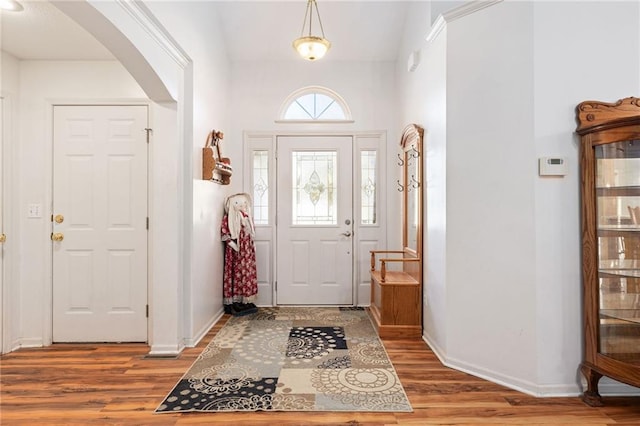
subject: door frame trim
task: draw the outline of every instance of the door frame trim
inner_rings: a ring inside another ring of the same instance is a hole
[[[15,176],[14,159],[15,154],[11,144],[12,136],[16,130],[12,120],[13,112],[12,97],[7,91],[0,91],[0,96],[2,104],[2,133],[0,140],[2,155],[0,159],[0,171],[2,175],[0,179],[1,190],[2,220],[0,224],[0,231],[8,235],[7,241],[1,245],[3,263],[0,272],[2,276],[0,283],[0,325],[0,354],[14,351],[16,336],[11,333],[13,321],[11,313],[12,307],[18,305],[11,299],[11,295],[15,293],[16,271],[17,265],[13,259],[19,248],[18,243],[19,239],[14,224],[16,205],[13,201],[14,199],[13,183],[18,181]]]
[[[242,188],[252,195],[251,180],[252,171],[251,167],[252,163],[250,148],[251,139],[263,138],[271,140],[271,154],[274,161],[273,166],[276,167],[276,159],[277,137],[282,136],[304,137],[319,136],[343,136],[352,137],[352,164],[359,165],[358,153],[360,148],[360,141],[366,138],[377,138],[379,142],[378,151],[379,159],[378,163],[379,183],[378,199],[379,203],[379,215],[380,221],[378,226],[381,246],[386,247],[387,233],[387,212],[382,201],[387,199],[387,188],[388,172],[387,167],[388,131],[382,130],[342,131],[336,130],[326,131],[312,130],[308,131],[300,130],[287,131],[277,130],[270,131],[247,130],[243,132],[243,177]],[[368,306],[369,299],[367,290],[361,288],[362,284],[361,269],[358,261],[361,257],[359,243],[361,224],[354,224],[354,233],[358,232],[358,236],[353,243],[353,267],[352,278],[353,306]],[[270,262],[271,273],[268,278],[271,284],[271,306],[277,306],[276,287],[277,254],[275,250],[277,227],[275,216],[275,210],[276,194],[271,190],[269,202],[270,204],[269,217],[272,229],[271,234],[272,250]],[[355,176],[356,171],[355,167],[352,176],[354,184],[361,180]],[[353,205],[354,213],[354,223],[356,218],[360,219],[360,213],[355,214],[356,205]],[[360,294],[361,291],[367,292],[364,296]],[[270,170],[270,174],[275,174],[275,170]],[[367,302],[362,301],[365,296]],[[351,197],[355,200],[355,194]]]
[[[49,176],[50,180],[44,193],[43,217],[44,221],[53,214],[53,143],[54,107],[59,106],[147,106],[147,126],[153,122],[152,115],[152,103],[149,99],[137,98],[130,99],[46,99],[47,119],[45,137],[47,141],[45,155],[45,176]],[[45,263],[45,274],[48,284],[44,289],[42,310],[43,314],[43,346],[50,346],[53,342],[53,249],[52,244],[46,244]],[[152,202],[150,202],[151,188],[150,178],[153,174],[151,158],[151,153],[153,144],[149,144],[147,152],[147,213],[150,218]],[[147,304],[151,305],[150,292],[151,274],[150,268],[152,256],[152,246],[149,242],[153,239],[149,228],[147,236]],[[149,342],[151,334],[151,315],[147,319],[147,342]],[[52,232],[52,223],[48,223],[48,233]]]

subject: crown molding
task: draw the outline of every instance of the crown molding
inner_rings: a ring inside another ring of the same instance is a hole
[[[428,42],[433,42],[447,25],[449,23],[468,15],[502,2],[503,0],[474,0],[452,9],[439,15],[427,36],[425,37]]]
[[[116,0],[116,3],[134,19],[139,25],[163,51],[167,53],[170,58],[183,69],[187,67],[191,62],[190,58],[157,20],[148,8],[139,1]]]

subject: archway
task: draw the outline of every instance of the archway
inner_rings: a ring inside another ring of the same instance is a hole
[[[188,273],[184,265],[190,265],[191,229],[188,219],[192,217],[192,159],[189,141],[192,133],[192,121],[189,113],[192,100],[192,61],[172,39],[144,5],[137,2],[116,2],[88,1],[68,2],[55,0],[51,3],[79,24],[110,50],[138,83],[153,103],[151,122],[153,138],[150,154],[150,183],[149,272],[150,276],[149,295],[149,335],[150,353],[159,355],[178,354],[183,348],[183,319],[185,307],[183,299]]]

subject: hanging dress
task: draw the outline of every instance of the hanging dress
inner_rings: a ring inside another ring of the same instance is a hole
[[[255,247],[253,236],[253,227],[250,218],[247,213],[240,211],[236,212],[232,210],[223,217],[221,229],[222,239],[225,243],[223,285],[223,305],[230,305],[235,302],[245,304],[255,302],[258,290],[257,279]],[[237,237],[233,239],[229,224],[229,214],[239,214],[241,219]],[[234,242],[238,249],[234,249]]]

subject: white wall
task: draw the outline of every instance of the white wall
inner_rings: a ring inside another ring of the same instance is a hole
[[[640,67],[639,4],[632,2],[527,2],[505,1],[466,16],[453,18],[439,36],[423,49],[423,63],[416,73],[427,72],[422,104],[414,96],[424,84],[400,75],[401,104],[406,118],[424,117],[427,150],[425,336],[446,364],[536,395],[575,394],[579,392],[578,367],[582,357],[578,150],[575,129],[575,105],[586,99],[610,101],[638,94]],[[567,156],[571,172],[566,178],[540,178],[537,174],[537,158],[550,155]],[[407,21],[427,34],[429,18],[424,19]],[[405,53],[416,48],[405,39]],[[445,107],[447,116],[435,118]],[[406,59],[400,58],[399,74]]]
[[[575,108],[580,102],[587,100],[615,101],[621,98],[640,95],[640,4],[636,2],[534,2],[534,41],[535,81],[534,112],[535,116],[534,139],[535,157],[554,155],[568,157],[570,174],[564,178],[536,178],[534,190],[536,202],[535,217],[537,313],[538,339],[537,345],[538,383],[544,393],[557,394],[576,382],[578,363],[582,360],[581,273],[578,139],[574,132],[576,127]],[[607,392],[607,379],[602,379],[601,391]]]
[[[533,140],[533,57],[532,4],[504,2],[452,22],[447,29],[447,358],[466,369],[492,375],[503,381],[525,388],[536,382],[536,328],[535,305],[535,249],[534,184],[536,168]]]
[[[222,220],[224,199],[231,194],[231,186],[225,186],[202,180],[202,149],[210,129],[222,130],[225,134],[222,144],[223,155],[228,156],[228,147],[235,142],[229,137],[229,75],[226,51],[217,24],[218,18],[214,2],[192,2],[187,9],[174,2],[147,2],[148,7],[192,60],[193,84],[192,124],[193,132],[187,151],[193,160],[192,175],[192,194],[185,201],[193,205],[185,219],[193,221],[190,249],[189,282],[185,287],[185,337],[187,345],[194,345],[208,330],[213,323],[222,313],[223,246],[220,240],[220,225]],[[236,186],[241,179],[240,153],[231,157],[234,162],[234,175],[231,180]]]

